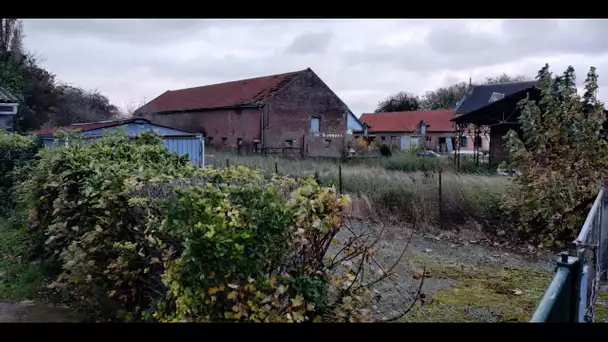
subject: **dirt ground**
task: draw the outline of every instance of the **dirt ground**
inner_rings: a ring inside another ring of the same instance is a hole
[[[0,302],[0,323],[17,322],[72,322],[76,319],[72,310],[64,306],[55,306],[38,303],[28,300],[17,302]]]
[[[531,247],[514,247],[487,240],[482,233],[473,231],[461,231],[457,233],[414,233],[405,255],[395,269],[397,279],[382,284],[374,289],[382,296],[374,309],[378,319],[389,319],[400,316],[412,303],[412,298],[420,286],[419,277],[424,267],[426,275],[422,288],[425,297],[423,303],[417,302],[409,313],[398,320],[408,322],[496,322],[529,320],[551,280],[556,258],[554,253],[540,252]],[[376,259],[383,265],[393,265],[403,250],[411,233],[406,227],[386,227],[376,252]],[[376,236],[382,228],[377,224],[350,221],[350,225],[355,232],[373,232]]]

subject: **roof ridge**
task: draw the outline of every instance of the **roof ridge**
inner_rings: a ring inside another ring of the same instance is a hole
[[[388,114],[399,113],[403,114],[416,113],[439,112],[447,111],[454,112],[452,109],[446,108],[448,109],[436,109],[426,110],[406,111],[398,111],[386,112],[362,113],[362,115],[369,114],[369,115]]]
[[[294,74],[298,74],[307,70],[308,69],[303,69],[303,70],[288,72],[276,74],[272,74],[263,76],[254,77],[229,81],[210,84],[203,85],[199,86],[184,88],[172,90],[168,90],[165,92],[174,92],[193,89],[201,88],[210,86],[214,86],[232,83],[236,83],[240,82],[253,80],[272,77],[280,76],[284,76]]]
[[[488,86],[503,85],[521,83],[521,84],[528,83],[535,83],[538,81],[536,80],[532,80],[528,81],[514,81],[497,83],[485,84],[473,84],[473,86]]]

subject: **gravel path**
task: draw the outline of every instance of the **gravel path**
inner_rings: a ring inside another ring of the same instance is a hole
[[[539,252],[531,248],[512,248],[482,244],[470,238],[480,238],[480,234],[472,234],[468,231],[447,236],[431,234],[414,234],[405,255],[395,269],[396,275],[395,283],[387,280],[374,288],[382,296],[375,308],[377,317],[383,319],[394,317],[411,305],[413,295],[420,285],[420,280],[414,279],[413,272],[421,272],[421,266],[428,266],[443,273],[442,265],[450,265],[453,274],[456,269],[455,276],[436,276],[431,273],[424,281],[422,291],[427,299],[440,292],[444,292],[463,284],[461,275],[471,278],[464,286],[475,285],[478,276],[484,282],[489,276],[498,286],[503,284],[494,280],[507,270],[516,270],[520,272],[541,272],[549,277],[555,264],[556,257],[553,253]],[[401,227],[387,227],[375,253],[376,259],[383,265],[391,265],[395,263],[408,241],[411,231]],[[467,305],[464,310],[471,321],[495,321],[500,319],[496,313],[481,308],[473,309]],[[377,237],[381,228],[377,225],[353,221],[349,224],[356,233],[368,232]],[[516,288],[512,288],[515,294],[527,291],[525,281],[515,281]],[[439,309],[437,315],[441,316],[444,310],[447,316],[449,310]],[[534,296],[543,297],[536,287]],[[350,232],[343,232],[343,237],[352,236]],[[444,318],[449,321],[449,317],[438,317],[439,321]],[[464,272],[459,272],[458,267],[462,267]],[[471,273],[470,269],[475,269],[477,273]],[[503,278],[509,278],[507,273]],[[478,300],[485,300],[481,296]],[[540,284],[541,291],[544,285]],[[463,299],[468,301],[476,299]]]

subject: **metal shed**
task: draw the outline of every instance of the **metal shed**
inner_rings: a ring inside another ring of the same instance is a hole
[[[188,155],[191,162],[196,165],[204,166],[204,138],[201,134],[197,134],[161,125],[155,124],[146,119],[140,118],[130,118],[132,119],[114,120],[86,123],[78,123],[67,126],[41,130],[30,132],[41,137],[44,144],[49,147],[60,145],[64,142],[54,136],[56,131],[61,128],[76,131],[87,139],[95,139],[101,137],[105,131],[120,129],[124,129],[129,136],[134,136],[142,132],[149,131],[154,131],[162,137],[167,148],[181,156]]]

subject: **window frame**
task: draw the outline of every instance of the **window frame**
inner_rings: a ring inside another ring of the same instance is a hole
[[[311,133],[320,133],[321,131],[321,117],[319,116],[311,116],[309,129]],[[313,124],[315,121],[318,123],[315,131],[313,128]]]

